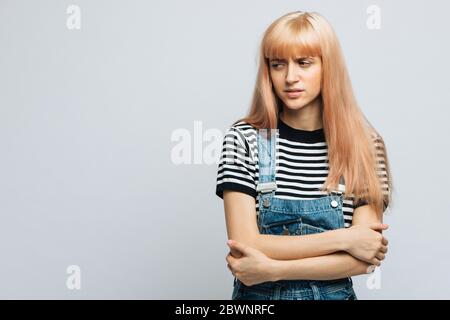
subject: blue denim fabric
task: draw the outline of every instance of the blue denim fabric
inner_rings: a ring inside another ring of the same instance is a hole
[[[274,198],[275,190],[270,191],[258,192],[259,202],[259,210],[258,227],[261,234],[292,235],[301,235],[317,233],[340,228],[344,228],[343,205],[342,192],[335,190],[330,192],[324,197],[308,200],[299,199],[293,200]],[[283,280],[272,282],[266,282],[250,286],[244,284],[235,277],[232,296],[232,300],[357,300],[353,287],[353,283],[350,277],[340,279],[330,280]],[[262,184],[275,181],[276,155],[276,131],[271,133],[272,139],[265,138],[268,134],[264,135],[264,129],[257,134],[259,165],[259,184]]]
[[[358,300],[354,290],[351,278],[323,281],[319,281],[303,280],[303,284],[299,284],[299,280],[293,280],[290,285],[283,285],[280,281],[274,282],[267,282],[251,286],[244,285],[239,279],[235,278],[232,296],[232,300]],[[284,280],[285,282],[292,280]]]

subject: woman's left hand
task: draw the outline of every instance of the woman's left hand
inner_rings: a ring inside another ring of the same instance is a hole
[[[226,242],[230,248],[230,251],[226,257],[228,267],[234,276],[238,278],[243,283],[248,286],[254,285],[262,282],[273,281],[273,276],[275,261],[267,256],[259,250],[243,244],[232,239],[232,243]]]

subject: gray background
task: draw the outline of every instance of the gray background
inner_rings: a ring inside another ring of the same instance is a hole
[[[183,127],[194,137],[194,121],[201,121],[203,130],[216,129],[223,133],[230,124],[247,111],[256,75],[257,50],[263,31],[276,18],[290,11],[307,10],[320,12],[331,22],[341,42],[357,99],[367,117],[385,139],[394,178],[394,202],[385,220],[389,225],[390,251],[381,269],[381,290],[369,290],[366,285],[367,276],[355,276],[355,289],[360,299],[450,299],[449,217],[450,201],[448,186],[450,95],[448,85],[450,47],[447,38],[450,7],[447,1],[159,1],[11,1],[0,0],[0,216],[0,298],[115,299],[230,299],[233,278],[226,266],[226,232],[222,201],[215,194],[217,163],[174,164],[170,155],[176,143],[170,139],[174,131]],[[81,7],[81,30],[68,30],[66,9],[71,3]],[[381,30],[367,29],[367,7],[373,3],[381,7]],[[77,264],[81,269],[81,290],[68,290],[66,267]],[[209,143],[196,140],[192,147],[206,147]]]

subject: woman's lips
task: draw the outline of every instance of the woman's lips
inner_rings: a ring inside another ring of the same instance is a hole
[[[304,90],[298,90],[294,91],[287,91],[286,93],[289,98],[296,98],[300,97],[303,91]]]

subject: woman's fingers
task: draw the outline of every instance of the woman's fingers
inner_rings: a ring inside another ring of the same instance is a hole
[[[386,246],[382,246],[380,250],[380,252],[384,253],[385,255],[388,251],[388,247]]]
[[[232,256],[231,252],[229,252],[226,257],[227,264],[228,263],[232,263],[235,258]]]
[[[235,275],[233,269],[232,269],[230,264],[228,260],[228,255],[227,258],[227,267],[233,275]]]
[[[379,252],[376,254],[376,258],[381,261],[385,259],[385,254],[381,252]]]
[[[230,264],[232,259],[234,258],[231,254],[231,252],[229,252],[226,257],[227,265],[227,267],[233,275],[234,276],[236,276],[233,269],[231,268],[231,264]]]
[[[375,258],[374,257],[371,261],[371,265],[372,264],[376,266],[380,266],[381,265],[381,261],[379,259]]]
[[[383,245],[387,246],[388,244],[388,239],[387,238],[383,236],[382,243]]]
[[[374,272],[374,271],[376,267],[375,265],[371,265],[367,267],[366,273],[368,274]]]

